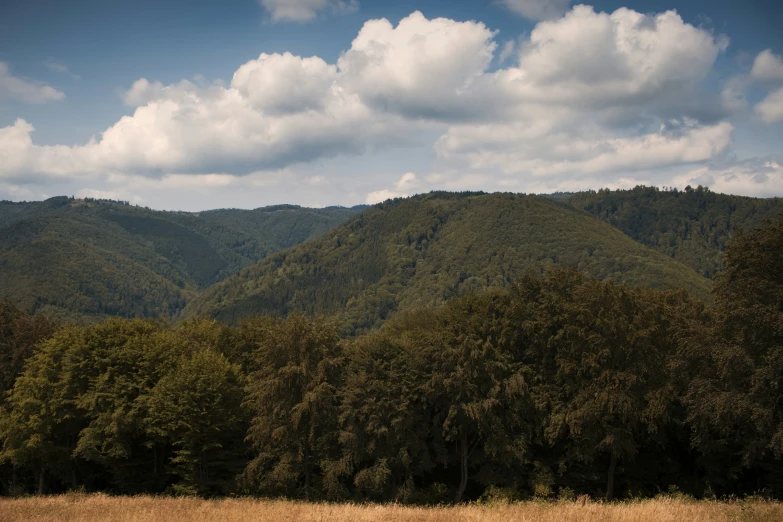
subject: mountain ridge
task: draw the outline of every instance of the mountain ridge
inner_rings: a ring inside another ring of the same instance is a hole
[[[81,317],[96,319],[110,315],[133,317],[172,317],[199,291],[274,252],[296,244],[326,231],[357,212],[349,209],[311,209],[293,206],[238,210],[222,209],[198,213],[156,211],[115,201],[56,197],[41,202],[23,203],[0,202],[0,297],[6,297],[28,310],[49,312],[69,319]]]
[[[284,315],[292,311],[341,315],[353,327],[361,329],[376,326],[397,309],[433,305],[472,289],[506,285],[527,272],[542,272],[549,266],[570,265],[602,279],[614,279],[641,286],[684,288],[704,299],[709,298],[711,283],[681,263],[638,243],[584,210],[540,197],[505,193],[448,193],[438,192],[380,203],[320,237],[273,255],[204,291],[183,310],[183,317],[210,316],[228,322],[261,313]]]

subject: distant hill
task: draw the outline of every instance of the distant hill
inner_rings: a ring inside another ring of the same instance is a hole
[[[208,289],[186,307],[183,316],[212,316],[229,323],[254,314],[284,314],[294,311],[338,314],[357,330],[376,326],[400,308],[433,305],[471,289],[507,285],[526,272],[540,273],[550,266],[571,265],[602,279],[610,278],[636,285],[669,288],[684,288],[699,297],[708,298],[712,284],[688,267],[637,242],[610,225],[569,205],[541,197],[509,194],[435,193],[404,199],[389,200],[367,210],[315,240],[272,255]]]
[[[355,210],[343,208],[313,209],[284,205],[248,210],[227,209],[196,213],[155,211],[112,201],[56,197],[45,201],[25,203],[0,202],[0,298],[7,298],[27,310],[45,312],[68,319],[114,315],[129,317],[173,316],[199,291],[223,279],[273,252],[287,248],[323,233],[355,215]]]
[[[632,238],[689,266],[705,277],[712,278],[723,266],[722,253],[738,229],[751,230],[761,225],[766,218],[775,218],[783,209],[783,199],[777,198],[764,199],[718,194],[701,187],[694,189],[689,187],[682,191],[639,186],[631,190],[606,190],[583,192],[557,197],[580,209],[584,210],[614,226]]]

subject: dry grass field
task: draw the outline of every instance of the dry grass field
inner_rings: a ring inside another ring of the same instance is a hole
[[[510,504],[423,508],[392,505],[321,504],[243,499],[211,500],[163,497],[114,497],[103,495],[73,495],[0,499],[0,522],[142,522],[179,521],[208,522],[293,521],[300,522],[371,522],[379,521],[402,522],[526,522],[626,521],[642,522],[783,521],[783,503],[762,501],[711,502],[682,500],[667,498],[606,504],[591,502],[530,502]]]

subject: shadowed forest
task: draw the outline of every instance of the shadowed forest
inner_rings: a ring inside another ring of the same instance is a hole
[[[252,316],[228,325],[201,317],[174,324],[165,320],[112,318],[94,325],[62,325],[40,314],[30,316],[7,302],[0,313],[1,454],[0,480],[4,494],[86,492],[196,494],[204,497],[244,494],[314,500],[392,501],[427,504],[453,501],[542,498],[572,499],[584,494],[609,499],[651,497],[663,492],[705,498],[758,494],[780,499],[783,491],[783,220],[779,219],[750,232],[735,233],[715,274],[712,296],[704,301],[682,290],[598,279],[582,270],[555,266],[517,278],[508,285],[462,290],[439,306],[404,307],[375,329],[346,328],[346,315],[303,315],[293,308],[286,317]],[[630,221],[618,210],[601,218]],[[701,260],[706,274],[716,267],[714,260]]]

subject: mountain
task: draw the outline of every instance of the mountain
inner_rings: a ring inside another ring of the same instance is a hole
[[[690,268],[635,241],[617,229],[583,211],[544,197],[509,194],[458,193],[432,193],[405,199],[390,200],[370,208],[339,227],[314,240],[270,256],[204,291],[185,308],[183,317],[210,316],[229,323],[254,314],[284,314],[296,310],[308,313],[338,314],[356,330],[376,326],[398,309],[432,305],[474,288],[507,285],[526,272],[539,273],[553,265],[570,265],[602,279],[609,278],[635,285],[685,289],[702,298],[708,298],[712,284]]]
[[[640,186],[630,190],[604,190],[577,193],[558,198],[580,209],[584,210],[614,226],[632,238],[689,266],[705,277],[712,278],[723,266],[723,251],[739,229],[750,231],[761,225],[765,219],[774,218],[783,210],[783,199],[777,198],[764,199],[718,194],[700,186],[695,189],[688,187],[683,191]]]
[[[149,317],[174,315],[199,291],[258,261],[270,253],[290,247],[323,233],[355,215],[355,210],[343,208],[313,209],[284,205],[248,210],[227,209],[196,213],[155,211],[114,201],[56,197],[40,202],[20,203],[0,202],[0,298],[7,298],[25,309],[47,313],[67,319],[99,318],[104,316]]]

